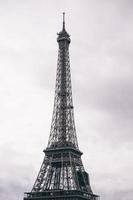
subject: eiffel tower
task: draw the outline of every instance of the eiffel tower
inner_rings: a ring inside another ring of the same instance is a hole
[[[70,36],[67,32],[65,28],[65,13],[63,13],[63,26],[62,31],[58,33],[57,41],[59,46],[56,82],[55,94],[53,114],[51,127],[49,139],[47,148],[44,150],[45,156],[36,180],[30,193],[25,193],[24,200],[98,200],[100,196],[93,194],[90,184],[88,174],[85,170],[81,158],[82,153],[79,149],[77,140],[75,127],[73,106],[72,95],[71,76],[70,72],[69,51],[69,45],[71,41]]]

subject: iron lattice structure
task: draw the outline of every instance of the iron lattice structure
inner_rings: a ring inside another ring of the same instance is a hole
[[[72,96],[71,77],[70,70],[69,53],[70,35],[66,32],[65,28],[65,24],[64,15],[63,16],[63,29],[58,35],[57,41],[59,45],[58,60],[56,80],[55,98],[54,103],[54,107],[51,128],[49,140],[46,150],[44,150],[45,156],[41,167],[34,185],[30,193],[25,193],[24,200],[69,200],[67,199],[74,200],[84,199],[91,200],[96,200],[100,198],[93,194],[89,181],[89,176],[87,172],[86,172],[82,163],[81,157],[82,153],[79,149],[76,134],[74,119],[73,105]]]

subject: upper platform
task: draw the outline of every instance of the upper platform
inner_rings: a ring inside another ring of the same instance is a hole
[[[58,34],[57,41],[58,42],[65,40],[69,42],[70,44],[71,41],[70,36],[67,32],[65,28],[65,13],[63,13],[63,23],[62,32],[61,30]]]

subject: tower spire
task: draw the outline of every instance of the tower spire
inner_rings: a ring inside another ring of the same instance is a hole
[[[63,12],[63,30],[65,30],[65,12]]]

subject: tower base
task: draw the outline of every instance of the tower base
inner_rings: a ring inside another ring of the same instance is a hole
[[[48,191],[40,192],[35,192],[25,193],[24,200],[99,200],[99,196],[92,194],[88,194],[90,193],[83,192],[76,190],[67,191],[63,190],[46,190]]]

